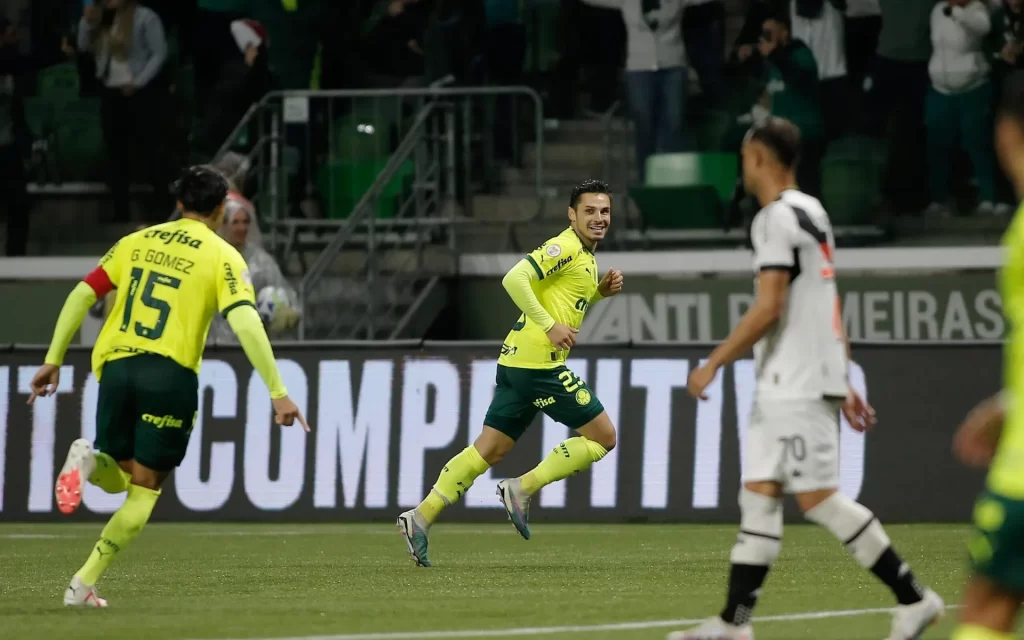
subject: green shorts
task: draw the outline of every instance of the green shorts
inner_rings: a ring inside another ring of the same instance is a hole
[[[1024,501],[1010,499],[990,491],[985,491],[979,496],[974,509],[975,530],[968,544],[968,548],[975,573],[985,577],[1012,594],[1024,596]]]
[[[538,411],[542,411],[554,420],[575,430],[590,422],[603,412],[604,408],[585,382],[563,365],[552,369],[529,369],[508,367],[498,364],[496,378],[497,389],[485,417],[485,424],[507,435],[514,440],[518,440],[533,421]]]
[[[171,471],[180,464],[185,455],[198,408],[198,379],[196,373],[163,356],[144,354],[111,361],[104,364],[98,398],[95,448],[119,461],[134,460],[144,466],[157,471]]]

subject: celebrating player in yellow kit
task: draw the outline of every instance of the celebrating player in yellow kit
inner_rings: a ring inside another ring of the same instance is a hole
[[[535,468],[521,477],[500,482],[496,491],[512,522],[524,539],[530,539],[528,516],[531,497],[544,486],[576,474],[602,459],[616,444],[616,432],[607,413],[588,385],[564,365],[588,306],[622,291],[623,274],[611,269],[599,280],[594,251],[607,234],[611,218],[610,188],[605,183],[590,180],[574,188],[568,208],[570,227],[526,256],[504,276],[503,285],[522,313],[503,343],[497,365],[496,391],[486,415],[482,432],[475,442],[448,462],[428,495],[419,506],[400,515],[396,524],[407,543],[409,553],[418,566],[431,567],[428,557],[428,531],[443,509],[464,497],[476,478],[503,459],[541,410],[579,435],[562,442]]]
[[[1011,331],[1004,349],[1003,393],[981,403],[967,417],[957,433],[954,446],[959,457],[969,465],[989,468],[986,485],[974,508],[975,532],[968,545],[974,570],[964,594],[960,624],[953,634],[953,640],[1011,640],[1024,594],[1024,208],[1022,204],[1003,237],[1004,262],[1000,277],[1003,307]],[[996,146],[1004,171],[1014,185],[1018,198],[1024,198],[1024,72],[1016,71],[1004,81],[1003,94],[996,126]]]
[[[69,344],[90,306],[113,289],[117,290],[115,304],[104,325],[92,353],[92,368],[99,382],[96,449],[85,438],[73,442],[54,489],[61,512],[72,513],[80,504],[85,480],[110,493],[128,492],[124,505],[111,517],[85,564],[72,579],[63,596],[66,606],[106,607],[108,602],[98,596],[95,586],[101,575],[145,526],[161,492],[160,485],[184,457],[198,408],[198,374],[207,333],[215,312],[223,313],[270,392],[278,424],[289,426],[296,420],[309,432],[309,428],[296,405],[288,397],[254,301],[254,293],[242,255],[214,232],[221,222],[228,188],[225,179],[210,167],[189,168],[173,187],[183,218],[134,232],[118,241],[68,297],[58,319],[45,363],[33,378],[31,399],[52,394],[59,383],[59,369]]]

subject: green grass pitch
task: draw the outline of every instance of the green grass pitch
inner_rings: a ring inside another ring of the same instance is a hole
[[[510,637],[603,640],[661,639],[674,626],[665,621],[708,617],[720,610],[735,527],[690,525],[536,525],[532,541],[523,541],[509,525],[461,525],[440,523],[432,530],[431,569],[416,569],[407,558],[404,542],[389,525],[149,525],[100,582],[101,594],[112,602],[108,610],[67,610],[62,607],[62,591],[96,540],[102,525],[2,525],[0,531],[0,637],[158,640],[320,637],[324,640]],[[855,564],[829,534],[809,526],[788,526],[781,558],[767,580],[757,615],[784,619],[755,622],[757,640],[878,640],[888,635],[889,615],[862,611],[893,606],[889,592]],[[905,525],[887,527],[894,543],[921,578],[954,606],[967,573],[965,549],[967,526]],[[948,638],[957,614],[955,608],[923,638]],[[792,619],[793,614],[817,614],[817,619]],[[487,636],[465,633],[488,629]]]

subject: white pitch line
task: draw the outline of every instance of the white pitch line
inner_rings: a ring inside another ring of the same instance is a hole
[[[259,638],[254,640],[425,640],[465,638],[498,638],[576,633],[640,630],[679,626],[683,627],[704,622],[706,618],[700,619],[686,619],[643,621],[594,625],[535,627],[501,629],[376,633],[300,636],[277,638]],[[755,617],[752,622],[759,623],[814,620],[893,613],[894,608],[868,608],[864,609],[813,612]],[[957,609],[961,605],[950,605],[946,609]]]

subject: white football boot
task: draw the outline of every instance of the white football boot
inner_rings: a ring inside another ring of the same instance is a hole
[[[666,636],[666,640],[755,640],[752,628],[749,624],[738,626],[731,625],[725,622],[718,616],[709,619],[700,625],[688,630],[671,632]]]
[[[910,605],[901,605],[897,607],[893,615],[891,631],[888,640],[917,640],[929,626],[938,621],[944,613],[944,602],[940,596],[931,589],[927,589],[921,601]]]
[[[531,496],[521,489],[521,481],[517,478],[502,480],[498,483],[496,493],[501,503],[505,508],[509,519],[523,538],[529,540],[531,536],[529,525],[529,515]]]
[[[88,479],[95,469],[95,456],[93,448],[90,442],[83,437],[74,441],[71,445],[64,464],[57,478],[55,486],[55,495],[58,508],[63,514],[71,514],[80,506],[84,487]]]
[[[105,608],[109,605],[107,601],[99,596],[95,586],[85,585],[78,576],[74,576],[71,581],[65,592],[63,601],[65,606],[93,608]]]
[[[429,536],[430,525],[416,508],[401,514],[396,523],[399,532],[406,541],[408,553],[416,565],[420,567],[432,567],[428,558]]]

